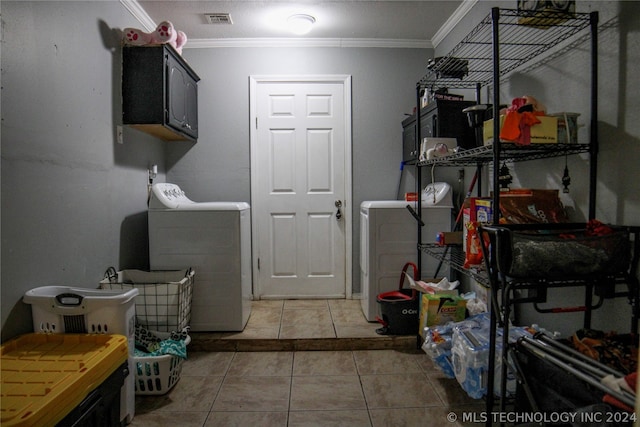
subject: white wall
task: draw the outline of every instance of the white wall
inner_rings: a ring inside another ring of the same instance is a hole
[[[40,286],[57,285],[95,288],[107,267],[123,268],[148,266],[146,221],[147,166],[154,163],[164,170],[164,143],[137,133],[125,131],[125,145],[115,143],[115,125],[121,122],[120,77],[120,37],[114,29],[137,25],[132,16],[117,2],[21,2],[2,1],[2,10],[2,199],[2,340],[32,329],[30,307],[20,301],[27,290]]]

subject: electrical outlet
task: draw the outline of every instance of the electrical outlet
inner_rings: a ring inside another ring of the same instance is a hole
[[[123,144],[123,129],[122,125],[117,125],[116,130],[116,135],[118,144]]]

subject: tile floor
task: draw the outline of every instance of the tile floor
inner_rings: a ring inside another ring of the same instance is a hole
[[[359,300],[343,300],[292,300],[278,301],[272,300],[256,301],[252,308],[252,314],[243,333],[249,335],[259,334],[280,339],[318,338],[352,338],[379,337],[375,330],[382,325],[374,322],[368,323],[362,312]]]
[[[444,377],[425,354],[414,345],[413,349],[352,350],[280,351],[190,351],[188,359],[184,363],[181,378],[174,388],[162,396],[136,396],[136,415],[130,426],[137,427],[290,426],[456,426],[473,424],[462,422],[463,417],[484,410],[484,401],[469,398],[455,380]],[[219,337],[256,341],[267,336],[277,340],[292,340],[313,338],[344,339],[386,339],[374,332],[381,325],[366,322],[360,310],[359,301],[337,300],[301,301],[260,301],[255,304],[247,328],[241,333],[226,333]],[[451,411],[457,418],[456,422],[449,421]]]
[[[445,378],[432,364],[424,353],[392,350],[360,350],[353,351],[247,352],[192,352],[184,364],[181,379],[168,394],[161,396],[136,396],[136,416],[130,425],[134,427],[251,426],[447,426],[465,425],[461,421],[465,413],[484,411],[484,402],[469,398],[454,379]],[[447,417],[450,412],[455,413],[460,422],[452,424]]]
[[[251,315],[243,332],[235,332],[191,333],[192,341],[190,349],[198,351],[237,351],[298,350],[340,350],[398,348],[416,348],[417,344],[414,336],[386,336],[377,334],[375,330],[383,326],[376,322],[368,322],[362,312],[360,300],[262,300],[253,302]]]
[[[221,333],[220,336],[225,338],[266,339],[338,338],[364,338],[380,337],[375,331],[382,325],[375,322],[368,322],[364,316],[361,309],[360,300],[337,300],[262,300],[253,302],[251,315],[244,330],[239,333]]]

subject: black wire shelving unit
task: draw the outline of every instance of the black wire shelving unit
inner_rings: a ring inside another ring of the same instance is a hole
[[[588,210],[589,220],[595,217],[598,140],[597,115],[598,108],[597,91],[598,84],[597,43],[598,12],[584,13],[571,13],[555,11],[524,11],[509,9],[493,8],[490,13],[444,56],[434,59],[428,66],[428,72],[416,83],[416,148],[421,144],[421,99],[424,91],[434,92],[440,88],[457,89],[476,89],[476,100],[480,103],[482,87],[491,87],[491,99],[483,103],[500,106],[500,85],[513,71],[524,71],[554,58],[575,46],[590,42],[591,52],[590,72],[591,76],[589,144],[536,144],[525,146],[500,142],[497,137],[492,144],[473,148],[446,156],[416,163],[417,168],[443,166],[476,167],[480,177],[483,165],[493,165],[492,176],[493,206],[499,206],[500,189],[498,180],[499,166],[502,162],[516,162],[586,153],[589,157],[589,191]],[[426,253],[491,289],[492,307],[498,299],[498,286],[492,276],[482,269],[464,269],[464,254],[461,247],[440,247],[422,242],[422,230],[418,225],[418,259],[420,264],[421,253]],[[486,403],[487,412],[493,411],[494,397],[495,345],[490,345]],[[496,343],[497,315],[491,315],[490,342]],[[500,135],[500,120],[493,120],[493,135]],[[416,179],[420,198],[422,185],[422,172],[418,170]],[[417,216],[422,218],[422,204],[420,199],[417,205]],[[493,223],[498,225],[499,215],[493,214]],[[507,358],[503,352],[503,370]],[[500,307],[496,306],[491,309],[499,313]]]

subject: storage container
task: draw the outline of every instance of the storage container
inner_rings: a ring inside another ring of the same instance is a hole
[[[417,335],[418,329],[418,323],[419,303],[416,290],[401,289],[400,290],[381,293],[377,297],[377,301],[380,305],[381,317],[376,320],[384,326],[376,330],[377,333],[383,335]]]
[[[73,334],[53,334],[31,333],[9,341],[1,347],[1,413],[0,424],[5,427],[66,425],[94,427],[101,426],[108,427],[120,425],[120,394],[126,375],[130,377],[127,364],[128,356],[127,338],[121,335]]]
[[[32,289],[26,292],[22,301],[31,305],[34,331],[52,334],[79,333],[104,334],[118,334],[126,336],[130,356],[129,361],[129,370],[133,373],[133,351],[135,347],[135,312],[134,297],[139,294],[137,289],[124,290],[105,290],[60,286],[46,286]],[[133,418],[135,411],[135,399],[134,378],[131,374],[126,380],[121,395],[121,420],[125,418],[129,423]]]
[[[559,113],[549,114],[550,117],[556,117],[558,120],[558,143],[574,144],[578,144],[578,126],[577,122],[579,113],[562,112],[563,113]]]
[[[530,127],[530,144],[558,143],[558,118],[549,116],[536,116],[541,122]],[[493,144],[493,118],[484,122],[483,131],[483,135],[484,145]],[[505,115],[500,115],[500,128],[502,129],[505,119]],[[511,142],[509,141],[500,141],[503,142]]]
[[[376,330],[377,333],[383,335],[417,335],[418,330],[419,312],[419,305],[418,292],[414,289],[403,289],[404,281],[409,267],[413,267],[414,277],[417,281],[417,267],[413,262],[409,262],[404,265],[400,275],[398,290],[394,291],[385,292],[378,294],[376,299],[380,307],[381,317],[376,317],[376,320],[384,326]]]
[[[624,272],[628,268],[630,259],[630,250],[629,231],[621,228],[612,228],[612,233],[601,235],[589,235],[585,229],[547,230],[511,230],[505,227],[483,227],[497,232],[496,247],[497,265],[501,272],[510,277],[519,278],[566,278],[580,276],[614,274]]]
[[[135,300],[136,323],[150,330],[168,332],[181,330],[189,325],[191,314],[191,306],[195,271],[191,269],[171,271],[159,271],[123,270],[118,272],[112,267],[107,270],[104,278],[99,284],[101,289],[118,290],[126,290],[136,288],[139,292]]]
[[[118,333],[133,339],[135,315],[134,297],[139,293],[136,289],[125,291],[110,291],[62,286],[46,286],[30,290],[23,296],[23,302],[31,304],[34,332],[57,333]]]

